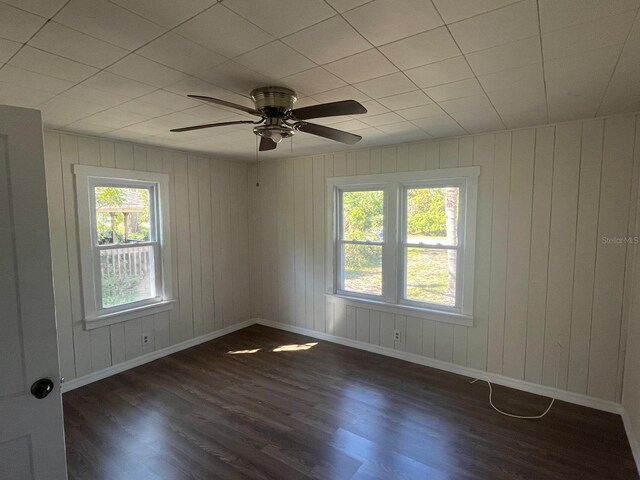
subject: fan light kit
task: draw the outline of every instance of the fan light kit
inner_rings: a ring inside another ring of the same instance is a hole
[[[187,95],[192,98],[226,107],[233,108],[261,118],[257,121],[245,120],[206,124],[175,129],[170,130],[174,132],[180,132],[231,125],[246,124],[256,125],[253,129],[254,133],[260,137],[259,151],[274,150],[283,139],[291,137],[298,131],[322,137],[350,145],[357,143],[362,137],[354,134],[305,121],[309,119],[368,113],[366,108],[358,102],[353,100],[347,100],[293,109],[297,99],[297,95],[293,90],[283,87],[271,87],[255,88],[250,94],[256,108],[247,107],[223,100],[199,95]]]

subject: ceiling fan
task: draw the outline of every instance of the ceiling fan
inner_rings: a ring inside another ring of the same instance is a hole
[[[305,120],[325,117],[360,114],[367,113],[366,108],[355,100],[346,100],[293,109],[294,104],[297,100],[297,95],[293,90],[282,87],[263,87],[252,90],[250,94],[256,108],[247,107],[223,100],[201,95],[187,95],[189,97],[219,105],[236,109],[261,118],[256,121],[247,120],[213,123],[173,129],[170,132],[181,132],[214,127],[243,124],[251,124],[256,125],[253,129],[254,133],[261,137],[259,151],[273,150],[283,138],[290,138],[298,131],[318,136],[351,145],[361,140],[361,136],[325,126],[308,122]]]

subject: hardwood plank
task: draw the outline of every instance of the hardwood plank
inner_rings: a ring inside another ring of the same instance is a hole
[[[373,479],[408,478],[509,480],[515,478],[639,479],[619,416],[557,401],[547,417],[530,422],[500,416],[488,404],[486,383],[470,384],[468,378],[287,332],[253,326],[75,390],[63,395],[69,480],[128,478],[156,480],[206,478],[299,479]],[[547,398],[496,386],[493,401],[510,411],[525,414],[539,413],[549,403]],[[273,351],[279,346],[311,343],[316,345],[301,351]],[[230,354],[247,349],[259,349],[253,354]]]

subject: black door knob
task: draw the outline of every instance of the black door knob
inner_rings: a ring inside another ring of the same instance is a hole
[[[53,382],[49,379],[40,379],[34,383],[31,387],[31,391],[32,395],[38,399],[43,399],[52,391],[54,386]]]

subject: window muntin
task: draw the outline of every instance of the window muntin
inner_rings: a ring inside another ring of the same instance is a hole
[[[385,194],[384,190],[375,187],[353,190],[339,190],[339,259],[339,289],[354,294],[370,296],[381,296],[383,292],[382,259],[382,252],[385,241]]]
[[[94,252],[94,258],[99,259],[99,268],[96,268],[96,301],[98,313],[147,303],[158,300],[159,282],[161,278],[160,249],[157,232],[157,203],[156,186],[145,182],[115,183],[94,178],[90,191],[93,205],[92,214],[92,241]]]

